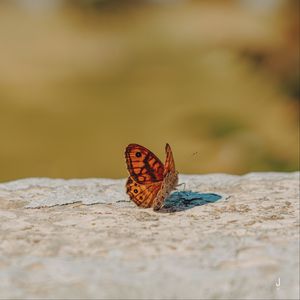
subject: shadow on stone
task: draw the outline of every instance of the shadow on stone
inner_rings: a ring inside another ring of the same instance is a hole
[[[190,209],[194,207],[216,202],[222,198],[220,195],[212,193],[201,193],[189,191],[178,191],[180,192],[175,192],[170,195],[165,201],[164,206],[157,212],[173,212],[186,210]]]

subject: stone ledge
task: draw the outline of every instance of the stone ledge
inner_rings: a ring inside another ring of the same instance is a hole
[[[199,298],[298,298],[299,292],[299,172],[291,173],[253,173],[242,176],[221,174],[199,175],[180,175],[180,182],[185,182],[185,191],[175,192],[167,204],[176,208],[176,203],[181,201],[181,208],[172,213],[157,213],[149,209],[140,209],[128,200],[124,190],[125,180],[99,179],[74,179],[70,180],[39,178],[29,178],[0,184],[0,298]],[[275,286],[279,277],[281,281],[280,287]]]

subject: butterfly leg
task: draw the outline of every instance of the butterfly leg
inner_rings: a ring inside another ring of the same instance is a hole
[[[178,190],[177,187],[184,185],[184,190],[183,188],[184,192],[186,188],[186,183],[184,182],[185,183],[181,183],[177,185],[175,189]]]

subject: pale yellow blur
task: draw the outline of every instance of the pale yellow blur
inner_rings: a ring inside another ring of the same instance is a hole
[[[182,173],[203,173],[212,172],[243,173],[253,171],[282,171],[298,169],[299,46],[297,18],[300,18],[292,1],[275,1],[278,6],[265,8],[242,1],[177,1],[177,3],[121,6],[111,5],[96,6],[63,4],[56,7],[36,9],[21,4],[22,0],[0,3],[0,181],[33,176],[66,177],[125,177],[127,173],[123,156],[124,147],[130,143],[138,143],[147,147],[164,160],[164,146],[167,141],[172,147],[178,171]]]

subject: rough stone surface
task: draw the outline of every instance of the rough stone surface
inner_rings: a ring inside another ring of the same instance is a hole
[[[180,182],[186,183],[167,200],[165,208],[159,213],[149,209],[140,209],[128,200],[124,192],[124,180],[99,179],[69,180],[38,178],[31,178],[0,184],[0,298],[197,298],[236,298],[299,299],[299,173],[252,173],[242,176],[218,174],[202,175],[180,175]]]

